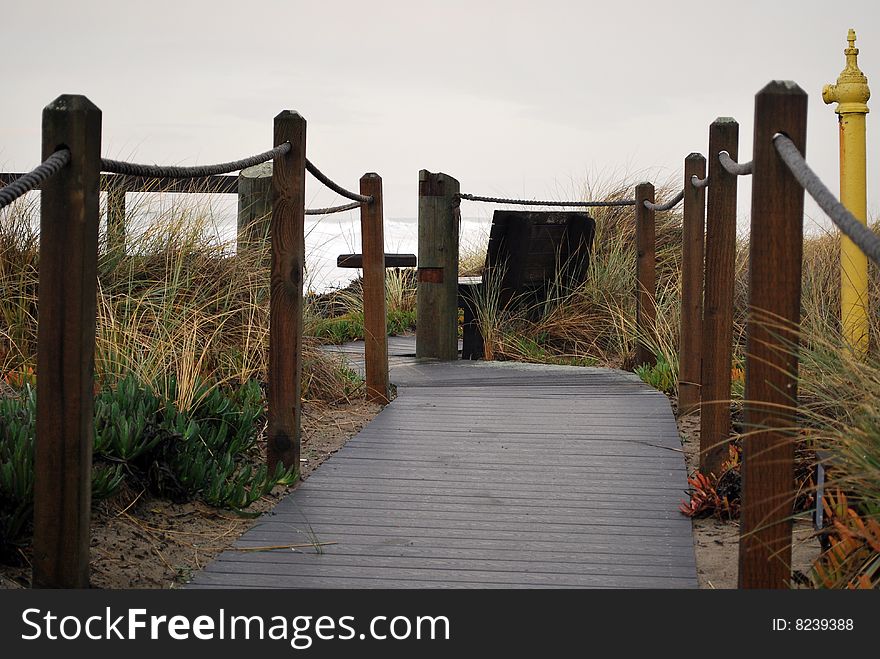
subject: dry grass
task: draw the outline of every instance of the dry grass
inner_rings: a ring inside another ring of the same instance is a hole
[[[199,381],[220,385],[255,379],[265,381],[268,366],[269,298],[267,245],[233,256],[233,244],[219,241],[211,206],[193,201],[205,197],[192,195],[184,202],[170,203],[154,208],[129,209],[133,230],[128,235],[124,254],[107,248],[106,237],[102,232],[98,268],[97,325],[95,371],[98,382],[114,382],[129,372],[186,411],[211,389],[196,386]],[[0,303],[0,373],[14,373],[36,368],[37,289],[39,264],[37,207],[25,201],[0,214],[0,287],[5,292]],[[307,399],[328,401],[341,400],[355,394],[358,385],[350,374],[306,341],[302,392]]]

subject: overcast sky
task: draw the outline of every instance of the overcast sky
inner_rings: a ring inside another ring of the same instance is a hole
[[[308,121],[308,157],[334,179],[353,190],[364,171],[383,175],[388,218],[416,216],[418,169],[443,171],[460,179],[463,192],[558,199],[581,196],[585,184],[602,185],[621,179],[679,180],[683,158],[691,151],[706,152],[708,124],[717,116],[733,116],[741,123],[741,161],[750,159],[754,93],[772,79],[793,79],[809,94],[808,160],[835,192],[838,188],[836,114],[821,101],[822,84],[834,82],[843,67],[847,28],[857,29],[861,68],[880,89],[880,4],[873,0],[822,1],[580,2],[557,0],[458,1],[426,2],[380,0],[315,2],[249,0],[109,2],[95,0],[26,2],[5,1],[0,36],[4,57],[4,97],[0,109],[0,170],[27,170],[39,161],[41,108],[61,93],[83,93],[103,110],[103,155],[145,162],[188,165],[229,160],[265,150],[272,145],[272,118],[282,109],[297,109]],[[880,116],[868,115],[869,213],[878,216]],[[310,183],[309,205],[334,204],[335,196]],[[491,209],[469,208],[465,216],[489,215]]]

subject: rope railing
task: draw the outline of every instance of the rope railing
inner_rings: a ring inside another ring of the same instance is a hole
[[[305,215],[325,215],[357,209],[364,205],[360,201],[326,208],[306,209],[305,211]]]
[[[272,159],[288,152],[291,144],[285,142],[272,150],[241,160],[213,165],[187,167],[148,165],[105,159],[101,159],[102,171],[120,175],[147,178],[199,178],[234,172]],[[0,189],[0,210],[28,192],[36,189],[69,162],[71,151],[64,149],[55,153],[32,171],[19,177],[8,185]],[[343,189],[315,169],[319,174],[319,180],[344,196],[358,197],[353,203],[323,208],[305,209],[305,215],[327,215],[357,209],[365,203],[372,203],[372,197],[357,195]]]
[[[808,165],[800,152],[790,138],[781,133],[776,133],[773,138],[775,148],[797,181],[810,195],[841,231],[849,238],[875,263],[880,264],[880,239],[865,225],[860,222],[850,211],[846,209]]]
[[[681,190],[680,192],[667,202],[660,204],[651,202],[647,200],[644,201],[644,205],[648,210],[657,211],[663,211],[670,210],[683,200],[684,196],[684,190]]]
[[[312,163],[306,158],[306,170],[327,187],[340,195],[344,197],[363,204],[368,204],[373,202],[373,197],[358,194],[345,189],[333,181],[322,172]]]
[[[69,149],[62,149],[49,156],[46,160],[31,171],[8,185],[0,189],[0,209],[4,208],[28,192],[34,190],[69,163],[71,155]]]
[[[257,155],[235,161],[212,165],[187,167],[150,165],[111,160],[101,158],[101,171],[132,176],[140,176],[154,178],[191,178],[225,174],[240,170],[263,163],[288,153],[291,147],[290,143],[286,142],[270,150]]]
[[[600,201],[558,201],[518,199],[490,197],[461,193],[455,196],[457,199],[470,201],[516,205],[533,206],[564,207],[605,207],[634,206],[637,202],[633,199],[612,200]]]
[[[140,164],[108,159],[101,159],[102,171],[122,175],[152,178],[196,178],[230,173],[263,163],[288,153],[291,147],[288,141],[271,150],[243,159],[214,165],[183,167]],[[338,194],[354,201],[355,203],[324,208],[306,209],[305,215],[324,215],[356,209],[363,204],[372,203],[373,197],[358,194],[345,189],[330,179],[306,158],[306,169],[324,185]]]
[[[698,189],[707,187],[709,184],[709,180],[708,176],[702,179],[695,175],[693,175],[690,180],[693,187]]]
[[[738,163],[731,158],[730,154],[726,151],[721,151],[718,155],[720,163],[725,170],[732,175],[741,176],[752,174],[752,161],[744,163]]]

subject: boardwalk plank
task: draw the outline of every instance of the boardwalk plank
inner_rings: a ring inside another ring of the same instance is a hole
[[[691,523],[677,511],[687,487],[681,444],[667,398],[643,385],[635,375],[604,369],[473,362],[415,363],[411,338],[389,339],[393,380],[399,387],[399,397],[365,428],[206,569],[196,575],[191,587],[342,588],[688,588],[697,586]],[[305,549],[265,551],[260,548],[303,543]],[[356,363],[358,347],[344,346],[339,352]],[[308,544],[330,542],[320,553]]]
[[[512,565],[511,569],[531,569],[523,566],[542,565],[550,569],[557,565],[576,570],[582,565],[590,565],[592,570],[611,569],[616,565],[625,566],[626,570],[653,570],[657,567],[674,568],[668,573],[687,575],[692,567],[684,556],[674,554],[666,555],[623,553],[613,553],[598,551],[581,552],[550,550],[541,551],[537,558],[519,548],[492,547],[491,555],[486,549],[463,546],[445,547],[398,545],[345,542],[347,543],[324,546],[320,555],[309,549],[301,549],[296,552],[285,550],[227,552],[219,561],[285,563],[291,561],[330,561],[345,565],[347,560],[366,561],[373,557],[380,558],[382,564],[401,558],[416,562],[432,559],[472,562],[499,562]],[[257,546],[251,543],[241,543],[240,547]]]

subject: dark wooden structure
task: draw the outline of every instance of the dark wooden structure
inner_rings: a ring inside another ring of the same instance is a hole
[[[267,456],[269,469],[275,469],[279,462],[288,468],[299,467],[301,432],[301,395],[303,304],[305,180],[306,145],[306,120],[296,112],[283,111],[274,119],[274,141],[275,145],[290,141],[291,147],[288,153],[275,159],[272,178],[272,212],[270,230],[272,252],[270,302],[270,327],[269,344]]]
[[[727,151],[734,160],[738,160],[738,143],[739,125],[733,118],[720,117],[709,126],[709,146],[708,175],[711,182],[707,194],[704,300],[702,347],[700,439],[700,469],[705,474],[720,474],[723,462],[727,459],[731,425],[730,409],[736,252],[736,228],[737,176],[728,173],[717,158],[720,151]]]
[[[421,170],[419,174],[418,241],[417,325],[419,329],[416,349],[418,357],[450,361],[458,359],[458,299],[457,290],[459,247],[460,201],[457,196],[460,191],[459,181],[445,174]]]
[[[795,495],[794,454],[797,431],[798,335],[801,305],[804,191],[777,153],[772,138],[778,132],[786,134],[805,155],[807,119],[807,94],[793,82],[773,81],[756,95],[753,146],[753,176],[750,242],[749,299],[750,313],[747,326],[746,371],[744,422],[748,434],[743,440],[742,491],[739,567],[740,588],[788,588],[791,572],[792,513]]]
[[[485,265],[487,272],[495,271],[500,277],[501,296],[500,301],[502,307],[515,299],[528,303],[539,299],[546,294],[549,286],[576,286],[585,281],[595,229],[595,221],[586,212],[495,211],[493,218]]]
[[[645,202],[655,203],[655,190],[653,184],[645,182],[636,186],[635,193],[636,248],[637,252],[636,277],[636,340],[635,365],[647,364],[655,366],[656,360],[654,349],[656,343],[656,262],[655,211],[645,206]]]
[[[685,158],[683,188],[684,192],[682,249],[681,308],[679,358],[679,411],[685,413],[698,409],[700,400],[704,259],[705,190],[691,184],[692,176],[702,180],[706,175],[706,158],[698,153],[691,153]]]
[[[458,304],[463,310],[462,345],[461,359],[482,359],[484,352],[483,339],[476,316],[476,306],[481,295],[480,287],[496,285],[500,287],[499,305],[504,307],[513,303],[527,306],[546,298],[554,286],[561,294],[566,289],[578,286],[586,280],[595,228],[595,221],[586,212],[495,211],[493,218],[486,258],[484,277],[464,277],[458,279]]]
[[[43,110],[42,157],[46,158],[61,148],[71,149],[71,162],[43,185],[40,218],[39,309],[37,364],[37,408],[35,453],[33,561],[33,586],[40,587],[84,588],[89,586],[89,538],[94,420],[93,385],[96,319],[100,157],[102,114],[85,96],[63,95]]]
[[[484,340],[481,332],[476,314],[475,305],[483,280],[481,276],[459,277],[458,288],[459,307],[463,310],[462,329],[462,338],[461,359],[466,360],[482,359],[484,355]]]
[[[365,356],[366,366],[365,383],[368,400],[381,404],[389,403],[390,389],[388,363],[386,295],[385,284],[384,226],[383,217],[383,190],[381,177],[375,173],[366,173],[360,180],[360,194],[373,198],[372,202],[360,206],[361,223],[363,278],[363,301],[365,340]]]

